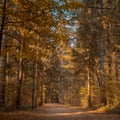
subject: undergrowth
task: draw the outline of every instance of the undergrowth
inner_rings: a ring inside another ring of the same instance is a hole
[[[101,107],[97,109],[98,112],[111,113],[116,114],[120,114],[120,106],[116,106],[108,105],[107,106]]]

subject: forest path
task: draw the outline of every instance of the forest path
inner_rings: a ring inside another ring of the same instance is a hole
[[[96,111],[90,111],[83,109],[82,109],[78,107],[71,107],[63,105],[55,104],[45,104],[44,106],[36,109],[32,112],[16,112],[4,113],[0,114],[0,120],[120,120],[120,115],[110,114],[97,113]]]

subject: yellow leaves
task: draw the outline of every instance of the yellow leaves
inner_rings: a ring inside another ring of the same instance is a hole
[[[62,68],[67,69],[73,69],[75,67],[73,65],[69,64],[67,65],[61,65]]]
[[[117,45],[116,43],[115,47],[120,50],[120,45]]]
[[[82,2],[78,2],[74,1],[70,3],[73,4],[73,7],[83,7],[81,8],[85,7],[83,3]]]
[[[85,49],[81,48],[73,48],[77,51],[78,51],[79,54],[83,54],[85,51]]]
[[[20,4],[20,0],[14,0],[13,2],[16,4]]]
[[[109,18],[107,16],[103,16],[102,19],[102,24],[104,29],[108,29],[106,28],[110,27],[109,22]]]

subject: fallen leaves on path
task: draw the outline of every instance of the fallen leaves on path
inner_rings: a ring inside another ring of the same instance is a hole
[[[91,111],[83,110],[78,107],[70,107],[62,105],[54,104],[47,104],[43,106],[43,107],[35,109],[33,112],[23,112],[25,111],[14,112],[0,113],[0,120],[120,120],[120,115],[110,114],[98,113],[94,111]]]

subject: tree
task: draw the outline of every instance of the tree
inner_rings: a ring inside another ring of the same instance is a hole
[[[1,7],[0,5],[1,9],[1,18],[0,33],[0,105],[1,107],[5,107],[5,91],[6,77],[6,55],[1,53],[3,52],[1,51],[4,51],[6,44],[5,37],[3,33],[5,32],[4,28],[5,28],[6,17],[6,13],[7,1],[5,0],[6,1],[1,1]],[[4,38],[4,42],[3,40]]]

